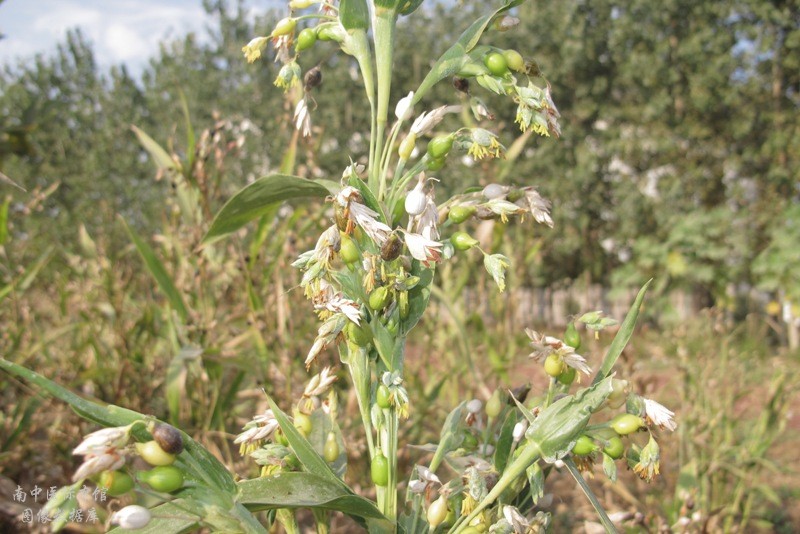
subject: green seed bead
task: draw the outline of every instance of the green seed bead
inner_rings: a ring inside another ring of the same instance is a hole
[[[426,169],[432,171],[436,171],[440,170],[445,166],[446,162],[446,158],[442,157],[443,158],[431,158],[427,160],[426,165]]]
[[[359,347],[366,347],[372,342],[373,336],[370,327],[365,323],[360,326],[354,323],[349,321],[345,328],[346,334],[349,340]]]
[[[567,386],[571,385],[575,381],[577,374],[577,370],[571,367],[567,366],[563,371],[557,378],[560,383]]]
[[[332,463],[336,461],[339,457],[340,451],[339,445],[334,432],[329,432],[323,449],[323,455],[325,459],[328,463]]]
[[[374,289],[369,296],[369,307],[375,311],[379,311],[385,308],[391,300],[391,295],[388,288],[386,286],[382,286]]]
[[[145,443],[136,443],[135,447],[139,456],[149,464],[153,466],[164,466],[171,465],[175,460],[175,455],[165,452],[155,440],[152,440]]]
[[[278,37],[282,36],[287,35],[293,32],[295,28],[297,23],[296,19],[291,18],[290,16],[279,21],[276,25],[272,33],[272,37]]]
[[[578,439],[576,443],[573,447],[572,451],[575,455],[584,456],[594,452],[597,448],[596,446],[590,437],[586,435],[581,435]]]
[[[436,159],[445,157],[449,153],[452,148],[454,140],[454,136],[450,134],[448,135],[443,135],[435,137],[428,143],[427,152],[432,158]]]
[[[119,471],[105,471],[100,474],[98,481],[98,485],[103,488],[106,488],[107,495],[114,497],[120,496],[130,491],[134,486],[134,480],[127,472],[117,470]]]
[[[297,410],[294,413],[294,426],[304,437],[308,437],[310,435],[312,428],[312,422],[310,417],[306,414]]]
[[[447,500],[444,495],[442,495],[430,504],[427,511],[427,519],[431,529],[434,529],[444,522],[448,514],[448,509]]]
[[[317,40],[317,33],[315,29],[309,28],[305,28],[298,34],[295,47],[296,51],[299,52],[306,50],[310,48],[314,45]]]
[[[373,483],[377,486],[385,487],[388,483],[388,475],[389,469],[388,460],[382,453],[378,452],[371,462],[371,476]]]
[[[624,445],[620,437],[616,436],[608,439],[608,444],[603,448],[604,453],[611,457],[613,459],[619,459],[623,456],[624,452]]]
[[[494,76],[501,77],[505,75],[508,71],[509,67],[508,63],[504,55],[500,53],[494,52],[487,55],[484,59],[484,63],[489,70]]]
[[[574,349],[577,350],[581,347],[581,338],[579,333],[574,323],[575,322],[569,322],[566,329],[565,333],[564,338],[565,343]]]
[[[609,426],[620,435],[624,436],[633,433],[637,431],[645,426],[644,421],[641,417],[631,414],[626,413],[624,414],[619,414],[610,421]]]
[[[343,262],[347,265],[351,265],[357,262],[362,258],[358,247],[354,240],[347,234],[343,232],[340,232],[341,238],[341,242],[339,254]]]
[[[487,414],[490,418],[495,418],[501,413],[502,409],[502,403],[499,390],[495,390],[491,396],[488,400],[486,405],[485,410]]]
[[[381,383],[376,390],[376,403],[379,407],[383,409],[387,409],[391,407],[391,395],[389,390],[387,386]]]
[[[450,239],[452,244],[455,249],[461,251],[465,251],[470,249],[479,244],[479,242],[468,234],[464,232],[457,232],[452,235]]]
[[[563,361],[558,355],[553,353],[553,354],[548,355],[544,363],[544,369],[547,374],[552,377],[556,378],[560,376],[564,371],[566,367]]]
[[[455,224],[459,224],[465,221],[474,215],[477,209],[473,206],[460,206],[458,205],[451,208],[448,214],[448,219]]]
[[[519,72],[523,72],[525,69],[525,62],[523,57],[520,53],[515,50],[508,49],[502,52],[506,62],[509,69]]]
[[[155,490],[160,492],[171,493],[182,487],[184,480],[183,472],[178,468],[174,466],[158,466],[148,471],[140,472],[138,478]]]

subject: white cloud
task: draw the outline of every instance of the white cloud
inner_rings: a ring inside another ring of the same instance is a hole
[[[191,31],[202,34],[205,26],[211,20],[202,7],[200,0],[175,0],[166,4],[160,0],[117,0],[113,1],[95,0],[12,0],[3,4],[0,10],[3,14],[2,30],[8,37],[0,42],[0,62],[7,62],[18,56],[30,57],[37,53],[46,53],[53,50],[57,42],[64,40],[68,30],[79,26],[84,35],[93,45],[98,61],[103,67],[124,62],[136,70],[144,65],[149,57],[157,54],[159,42],[165,39],[179,38]]]

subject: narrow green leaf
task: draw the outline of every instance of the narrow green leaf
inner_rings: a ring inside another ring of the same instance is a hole
[[[336,475],[327,463],[314,448],[311,444],[294,426],[287,416],[268,395],[267,399],[274,414],[281,428],[293,450],[306,470],[319,476],[332,485],[344,489],[345,493],[352,493],[348,486]]]
[[[646,292],[652,280],[652,278],[644,285],[638,293],[636,298],[620,328],[610,346],[601,365],[600,369],[594,378],[592,384],[596,384],[607,377],[625,347],[632,336],[643,300]]]
[[[369,12],[366,0],[341,0],[339,8],[339,18],[343,27],[348,30],[367,30],[369,26]]]
[[[70,405],[77,414],[86,419],[105,427],[126,426],[138,420],[155,418],[130,410],[112,405],[102,405],[96,402],[84,399],[56,383],[35,372],[4,359],[0,358],[0,368],[11,375],[24,380],[37,388],[39,392],[48,394]],[[234,493],[236,487],[233,478],[224,466],[210,453],[186,434],[181,432],[183,438],[186,454],[193,460],[193,464],[201,477],[210,481],[217,488],[229,493]]]
[[[171,171],[181,173],[182,171],[179,164],[154,140],[147,134],[134,125],[131,125],[131,128],[137,137],[141,145],[150,155],[159,170]]]
[[[132,230],[124,220],[120,216],[120,219],[139,253],[157,284],[169,301],[171,306],[178,314],[181,320],[185,323],[188,318],[188,311],[184,303],[183,298],[167,272],[163,264],[156,255],[153,249]]]
[[[267,212],[273,204],[295,198],[324,197],[329,194],[327,188],[313,181],[290,175],[275,174],[260,178],[239,191],[227,202],[215,217],[202,243],[209,244],[237,230]]]
[[[5,201],[0,206],[0,246],[6,243],[8,236],[8,215],[11,197],[6,197]]]
[[[340,511],[355,517],[381,519],[389,522],[372,502],[351,492],[340,485],[332,483],[324,477],[311,472],[285,472],[273,476],[241,481],[239,485],[239,494],[238,501],[254,511],[278,508],[316,508]]]
[[[461,439],[457,434],[459,427],[464,416],[464,411],[466,407],[466,401],[463,401],[448,414],[442,429],[439,442],[430,465],[430,471],[435,472],[447,453],[449,453],[461,444]]]
[[[512,409],[508,414],[501,428],[499,436],[497,440],[494,458],[494,464],[497,471],[502,473],[506,467],[513,443],[513,431],[517,422],[516,413]]]

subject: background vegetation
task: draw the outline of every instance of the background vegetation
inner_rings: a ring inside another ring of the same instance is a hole
[[[587,287],[596,283],[619,295],[655,276],[646,310],[649,320],[624,360],[645,388],[678,413],[680,431],[662,444],[664,481],[648,486],[633,479],[599,489],[609,510],[639,513],[627,523],[641,529],[756,529],[789,532],[799,529],[797,453],[791,445],[800,424],[790,410],[798,374],[797,305],[800,301],[800,120],[800,4],[796,1],[632,2],[529,1],[520,8],[521,26],[495,40],[536,59],[549,80],[562,115],[562,139],[538,141],[519,136],[511,111],[474,87],[497,117],[506,146],[518,148],[522,156],[501,166],[465,165],[438,176],[445,188],[478,181],[536,185],[553,202],[554,230],[531,233],[530,226],[473,228],[486,244],[514,260],[508,295],[497,295],[470,272],[457,279],[445,272],[438,297],[441,321],[423,324],[411,354],[409,442],[425,443],[448,408],[466,395],[485,398],[496,385],[544,384],[543,375],[526,361],[526,340],[509,312],[525,288]],[[300,176],[337,178],[350,158],[366,156],[369,111],[351,106],[352,64],[321,44],[305,68],[321,64],[325,82],[315,95],[314,136],[302,141],[291,131],[291,107],[272,83],[278,69],[269,61],[248,65],[241,59],[241,45],[270,28],[280,13],[247,19],[245,2],[204,1],[215,22],[208,34],[165,43],[139,78],[122,67],[98,68],[91,46],[77,29],[53,53],[5,67],[0,75],[0,170],[27,190],[0,183],[0,354],[100,399],[167,418],[199,438],[242,475],[248,474],[229,439],[264,402],[260,387],[280,397],[302,389],[304,358],[314,325],[289,264],[331,217],[321,209],[286,206],[207,254],[196,253],[197,242],[228,195],[250,180],[289,164]],[[85,431],[68,412],[0,376],[3,409],[0,460],[3,499],[11,500],[7,485],[58,485],[72,469],[71,449]],[[417,85],[428,66],[458,34],[482,3],[425,2],[423,15],[402,28],[396,63],[406,79],[393,87],[395,101]],[[170,150],[185,171],[181,180],[158,175],[130,127],[133,123]],[[565,479],[551,506],[562,529],[576,529],[591,515]],[[671,319],[669,294],[687,291],[700,311],[689,324]],[[428,100],[428,108],[466,98],[444,83]],[[360,437],[350,433],[351,465],[358,465]],[[13,525],[14,503],[6,502],[1,519]],[[478,312],[462,297],[467,293],[486,303]],[[145,267],[147,260],[163,265],[162,279]],[[419,453],[406,449],[403,457],[410,462]],[[567,313],[586,311],[569,302]],[[598,357],[603,339],[590,345]],[[342,400],[351,398],[342,379]]]

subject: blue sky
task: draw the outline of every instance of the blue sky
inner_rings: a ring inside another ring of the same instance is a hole
[[[201,0],[5,0],[0,6],[0,30],[6,37],[0,41],[0,64],[14,63],[19,59],[26,60],[38,53],[48,53],[54,50],[57,43],[63,41],[68,29],[81,27],[85,35],[93,44],[98,63],[103,67],[126,62],[133,71],[139,71],[149,57],[157,53],[159,41],[180,37],[191,31],[205,34],[204,27],[212,21],[202,8]]]

